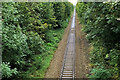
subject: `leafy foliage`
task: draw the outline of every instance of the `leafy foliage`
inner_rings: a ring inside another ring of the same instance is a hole
[[[39,35],[40,34],[35,33],[31,31],[32,32],[29,32],[26,34],[28,38],[27,41],[29,48],[32,52],[32,53],[39,54],[45,51],[44,46],[44,42]]]
[[[92,80],[105,80],[109,78],[110,76],[111,78],[111,75],[109,71],[109,70],[103,68],[103,67],[101,68],[96,68],[92,69],[91,74],[91,76],[89,78]]]
[[[120,14],[120,8],[119,10],[120,4],[120,2],[112,3],[108,2],[110,3],[105,2],[107,3],[78,3],[77,6],[77,13],[81,23],[83,24],[83,30],[86,34],[86,36],[88,40],[92,45],[93,46],[93,50],[91,52],[91,61],[94,63],[98,62],[98,63],[111,70],[111,69],[116,68],[110,72],[113,76],[107,76],[110,78],[114,78],[118,79],[120,76],[120,60],[118,58],[119,57],[120,39],[120,22],[116,19],[120,17],[119,12]],[[117,67],[115,67],[115,65],[116,64]],[[102,69],[103,71],[105,70],[103,69]],[[110,65],[113,64],[114,64],[114,65]]]
[[[9,63],[5,63],[3,62],[1,66],[2,68],[2,76],[8,78],[12,76],[13,74],[17,74],[18,73],[16,68],[12,69],[10,68]]]
[[[42,77],[43,79],[46,70],[48,67],[52,58],[54,52],[57,47],[58,43],[60,40],[63,32],[68,23],[68,21],[71,15],[71,13],[73,10],[73,6],[72,4],[68,2],[62,3],[56,3],[38,2],[34,2],[30,3],[24,2],[5,2],[7,3],[2,3],[3,6],[2,11],[3,26],[2,30],[3,34],[2,36],[3,48],[3,53],[2,57],[3,61],[2,67],[3,73],[3,79],[15,79],[20,78],[20,79],[25,78],[38,77]],[[66,20],[67,18],[67,22]]]
[[[54,2],[54,8],[55,14],[54,15],[56,16],[58,27],[62,27],[62,22],[67,19],[68,15],[69,17],[71,13],[71,10],[73,10],[73,6],[69,6],[73,4],[69,3],[71,4],[63,3],[56,2],[55,4]]]

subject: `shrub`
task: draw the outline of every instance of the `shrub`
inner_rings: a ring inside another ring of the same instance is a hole
[[[93,47],[93,49],[90,54],[91,54],[91,62],[95,64],[97,62],[102,65],[98,65],[100,66],[104,66],[105,69],[98,69],[98,72],[96,68],[93,70],[96,71],[98,74],[99,72],[102,77],[101,73],[106,73],[107,76],[103,76],[104,77],[111,76],[109,75],[107,75],[107,71],[106,69],[110,70],[113,69],[110,73],[111,75],[112,73],[111,77],[118,79],[120,76],[120,61],[118,57],[120,57],[119,55],[120,41],[120,27],[119,20],[116,19],[120,17],[120,15],[117,14],[120,12],[120,7],[119,9],[120,3],[120,2],[114,2],[98,3],[92,2],[94,3],[78,3],[76,7],[78,16],[83,26],[82,29],[86,34],[86,37]]]
[[[4,78],[8,78],[14,75],[18,74],[18,72],[16,68],[12,69],[10,67],[10,63],[4,63],[4,61],[1,65],[2,69],[2,77]]]

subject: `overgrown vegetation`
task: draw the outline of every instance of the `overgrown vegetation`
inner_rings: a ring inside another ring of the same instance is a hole
[[[29,3],[25,2],[5,2],[7,3],[2,3],[3,7],[2,14],[3,23],[2,34],[2,41],[3,45],[2,52],[2,61],[3,61],[2,65],[2,69],[3,79],[10,79],[14,80],[18,79],[37,78],[43,78],[46,70],[48,67],[53,56],[54,52],[58,45],[59,41],[60,41],[65,28],[66,28],[72,12],[73,10],[73,6],[71,3],[67,2],[62,3],[58,2],[52,3],[42,2],[44,3],[36,2]]]
[[[119,80],[120,78],[120,21],[117,19],[120,18],[119,12],[120,14],[120,2],[115,2],[109,3],[111,2],[101,3],[82,3],[78,2],[76,7],[77,9],[77,13],[81,23],[82,23],[83,27],[82,29],[86,34],[86,36],[89,42],[91,43],[92,47],[92,51],[90,53],[90,58],[92,67],[91,74],[90,73],[89,78],[96,80],[100,79],[101,80],[105,80],[109,78],[114,78],[115,80]]]

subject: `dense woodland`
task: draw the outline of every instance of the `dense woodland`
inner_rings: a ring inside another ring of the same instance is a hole
[[[106,80],[112,78],[113,78],[116,80],[120,80],[120,20],[119,22],[120,14],[120,2],[114,2],[110,3],[106,2],[102,3],[82,3],[78,2],[76,7],[77,11],[77,14],[79,18],[80,22],[82,25],[82,30],[86,33],[86,37],[89,42],[91,45],[91,49],[90,56],[91,66],[92,68],[89,75],[87,76],[93,80]],[[100,79],[97,79],[98,78]]]
[[[2,23],[3,21],[2,30],[2,41],[3,45],[2,52],[2,74],[3,79],[8,80],[8,79],[15,80],[18,78],[19,79],[23,79],[28,80],[25,78],[43,78],[48,67],[55,51],[61,38],[65,28],[67,27],[69,20],[73,11],[73,6],[71,3],[67,2],[53,2],[55,3],[49,2],[51,3],[44,2],[40,3],[40,2],[15,2],[8,2],[10,3],[5,2],[7,3],[2,3],[3,8],[2,9]]]

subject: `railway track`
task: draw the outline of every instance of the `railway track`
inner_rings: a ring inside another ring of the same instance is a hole
[[[62,67],[60,76],[60,80],[66,80],[64,79],[74,80],[75,78],[75,14],[76,12],[74,8],[74,12],[71,26],[68,39],[66,49],[64,56],[63,64]]]

